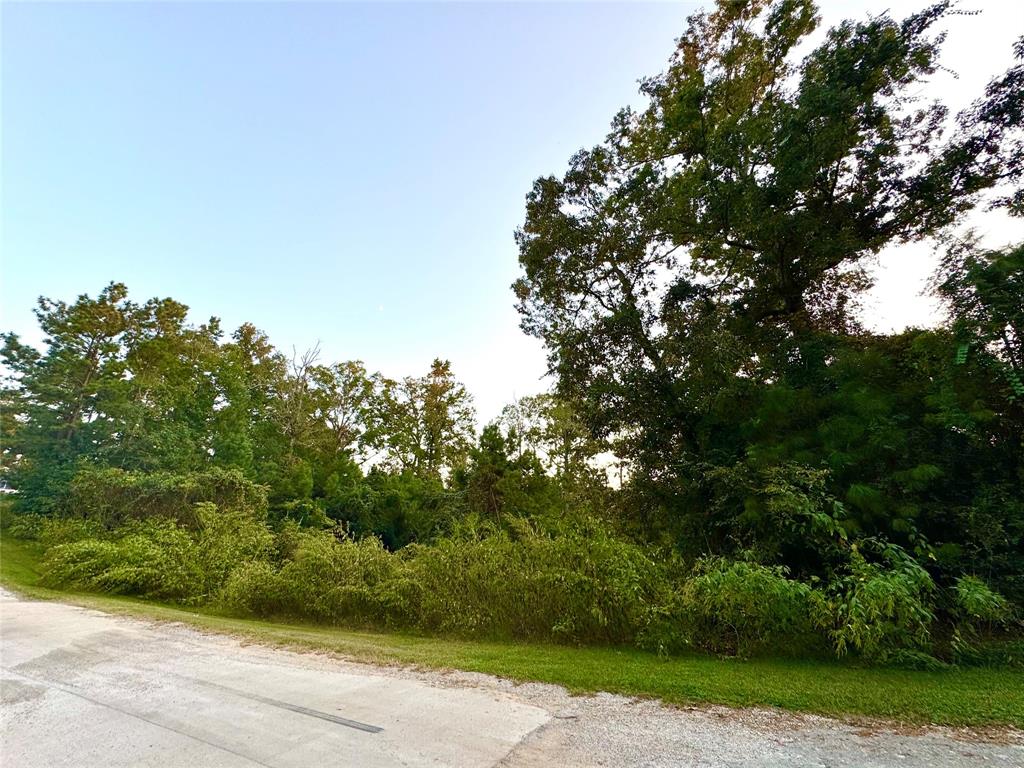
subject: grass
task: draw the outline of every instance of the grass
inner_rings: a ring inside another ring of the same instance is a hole
[[[665,659],[633,649],[564,647],[548,645],[469,641],[398,634],[354,631],[330,627],[232,618],[198,610],[128,598],[54,591],[38,586],[40,547],[5,537],[0,542],[0,583],[33,598],[59,600],[115,614],[154,620],[182,622],[207,631],[230,634],[261,643],[337,654],[361,661],[483,672],[515,680],[560,684],[576,694],[602,691],[661,699],[670,704],[712,703],[733,706],[764,706],[843,717],[857,716],[905,722],[968,726],[1010,725],[1024,728],[1024,672],[1000,669],[969,668],[927,672],[862,667],[830,661],[764,659],[743,661],[695,655]]]

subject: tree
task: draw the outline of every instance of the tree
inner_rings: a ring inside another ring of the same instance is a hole
[[[978,248],[973,239],[955,243],[948,249],[933,283],[935,293],[947,303],[951,322],[962,343],[959,358],[963,362],[973,345],[977,354],[990,355],[1003,371],[1011,399],[1024,399],[1024,244],[1002,250],[988,251]]]
[[[435,358],[428,373],[421,377],[407,377],[400,382],[386,384],[379,416],[379,428],[386,446],[387,461],[397,468],[410,470],[422,478],[445,478],[464,464],[473,440],[475,417],[471,396],[452,374],[450,362]]]
[[[810,0],[721,1],[713,12],[693,15],[665,74],[643,82],[648,109],[619,112],[606,143],[575,155],[565,176],[539,178],[527,198],[526,221],[517,234],[522,275],[514,285],[524,330],[545,340],[560,395],[575,406],[595,438],[613,438],[616,453],[631,462],[632,486],[648,495],[641,507],[679,509],[706,467],[745,461],[761,398],[774,385],[785,384],[807,400],[834,384],[829,367],[840,349],[860,332],[851,311],[867,280],[863,261],[887,246],[929,237],[951,225],[1001,179],[997,161],[1015,141],[1015,95],[1009,85],[997,87],[988,105],[963,116],[958,134],[943,140],[945,106],[916,104],[915,90],[936,69],[942,36],[930,31],[950,9],[943,2],[898,22],[886,15],[838,25],[800,62],[793,53],[818,23]]]
[[[284,438],[273,415],[275,403],[287,373],[287,361],[272,345],[267,335],[248,322],[233,333],[229,342],[221,345],[214,367],[214,376],[217,392],[211,424],[212,462],[221,466],[236,466],[250,475],[261,474],[260,468],[273,461],[283,449]]]
[[[216,403],[217,389],[214,377],[221,333],[217,318],[194,327],[187,322],[188,307],[170,298],[154,298],[141,305],[135,321],[123,338],[124,370],[119,396],[110,400],[105,407],[107,418],[117,425],[116,439],[103,449],[103,461],[112,465],[148,470],[169,468],[178,471],[195,471],[209,463],[212,446],[209,424]]]
[[[969,163],[969,171],[963,175],[964,184],[980,188],[992,186],[1003,193],[990,202],[991,208],[1005,208],[1012,215],[1024,215],[1024,98],[1024,35],[1014,43],[1014,54],[1018,63],[1001,76],[993,79],[986,88],[985,94],[959,116],[961,132],[947,153],[953,165]]]
[[[364,453],[378,445],[380,439],[378,419],[385,379],[379,373],[369,374],[361,361],[349,361],[327,366],[319,366],[311,372],[316,390],[316,414],[326,428],[324,449],[335,452]]]
[[[571,482],[580,481],[594,473],[590,461],[605,449],[602,442],[593,438],[571,403],[549,393],[521,398],[503,409],[498,424],[504,429],[512,457],[516,458],[532,452],[558,477]]]
[[[220,332],[216,318],[196,327],[186,323],[187,307],[170,299],[151,299],[140,305],[129,300],[126,286],[112,282],[95,298],[82,294],[73,304],[41,298],[35,313],[46,336],[44,354],[23,345],[13,334],[4,336],[3,359],[9,375],[4,398],[15,413],[8,414],[6,451],[23,506],[47,511],[60,502],[73,473],[85,465],[106,465],[125,469],[194,471],[209,462],[212,443],[209,427],[218,394],[214,378]]]
[[[536,454],[530,450],[517,450],[518,439],[514,433],[505,436],[497,422],[485,426],[475,447],[471,450],[468,463],[464,471],[457,473],[457,483],[465,492],[468,509],[500,525],[514,517],[538,519],[549,513],[564,514],[565,508],[564,499],[557,494],[556,483],[546,472]]]
[[[48,345],[45,355],[25,345],[14,334],[4,334],[3,362],[9,373],[7,402],[18,409],[4,457],[18,459],[12,467],[15,485],[21,492],[20,501],[25,507],[45,511],[53,507],[79,461],[92,457],[110,445],[119,428],[108,415],[109,407],[124,396],[126,365],[123,346],[126,335],[139,323],[140,308],[128,300],[125,285],[111,282],[95,299],[83,294],[72,304],[40,297],[35,313]]]

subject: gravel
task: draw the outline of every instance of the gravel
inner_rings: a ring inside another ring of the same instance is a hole
[[[981,730],[932,726],[902,727],[895,724],[863,720],[845,722],[826,717],[755,708],[736,709],[722,706],[669,707],[648,699],[638,699],[603,693],[587,696],[572,696],[562,687],[539,684],[518,684],[475,673],[454,672],[446,674],[414,673],[437,684],[482,686],[548,710],[554,718],[533,732],[499,764],[508,768],[539,768],[543,766],[632,766],[651,768],[693,768],[802,766],[831,768],[899,766],[909,768],[970,768],[974,766],[1024,767],[1024,732],[1007,728]]]

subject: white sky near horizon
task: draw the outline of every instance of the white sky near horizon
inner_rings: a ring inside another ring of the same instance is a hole
[[[0,327],[39,343],[31,310],[39,294],[68,300],[119,279],[138,300],[166,294],[189,305],[196,323],[218,314],[228,330],[251,320],[284,351],[321,344],[324,361],[358,359],[392,377],[424,373],[433,357],[447,357],[475,398],[481,423],[495,417],[506,402],[544,389],[544,349],[520,331],[509,286],[518,274],[512,231],[523,220],[525,195],[537,175],[562,173],[572,152],[600,141],[618,107],[642,104],[636,81],[663,69],[689,14],[702,3],[396,5],[191,3],[5,3],[0,6],[0,260]],[[961,5],[981,14],[951,18],[942,61],[945,67],[921,92],[925,98],[941,97],[956,114],[1012,63],[1011,42],[1024,32],[1024,5],[1006,0],[976,0]],[[937,305],[923,290],[936,260],[929,243],[897,247],[881,254],[864,308],[866,325],[882,332],[937,321]],[[855,0],[821,3],[822,30],[838,21],[887,11],[901,19],[926,2]],[[992,247],[1024,240],[1024,221],[980,212],[968,221]]]

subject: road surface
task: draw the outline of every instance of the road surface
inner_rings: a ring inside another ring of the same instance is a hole
[[[0,691],[2,702],[0,761],[4,768],[44,766],[205,766],[287,768],[294,766],[500,766],[516,768],[547,766],[959,766],[1024,766],[1024,740],[1019,732],[1002,732],[989,740],[943,728],[903,734],[766,710],[734,710],[718,707],[683,710],[616,696],[572,697],[555,685],[516,685],[484,675],[378,668],[323,656],[241,644],[240,640],[173,625],[144,622],[57,603],[23,600],[0,590]]]

